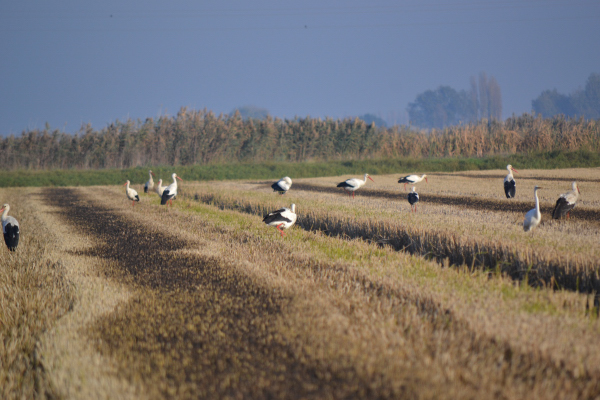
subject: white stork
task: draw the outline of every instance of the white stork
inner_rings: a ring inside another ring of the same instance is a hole
[[[144,193],[149,193],[154,187],[153,175],[154,177],[155,175],[150,169],[149,171],[149,179],[145,184],[144,189]]]
[[[404,183],[404,190],[406,190],[406,185],[409,184],[415,184],[421,182],[424,178],[427,184],[428,183],[427,178],[427,177],[424,173],[423,175],[419,177],[418,175],[410,175],[403,177],[398,180],[398,183]]]
[[[408,202],[410,203],[411,207],[411,211],[413,211],[413,204],[414,206],[414,212],[418,211],[417,210],[417,204],[416,204],[419,200],[419,196],[415,189],[416,189],[415,186],[413,186],[411,191],[408,195]]]
[[[296,221],[297,217],[296,212],[296,208],[295,204],[291,204],[291,208],[282,208],[276,211],[270,213],[263,218],[263,222],[268,225],[276,227],[280,231],[282,238],[285,234],[283,229],[287,229],[291,227]]]
[[[4,204],[0,210],[2,214],[1,218],[4,240],[9,251],[15,251],[18,245],[20,235],[19,224],[17,220],[13,217],[8,215],[10,208],[9,204]]]
[[[580,192],[576,181],[572,181],[572,190],[560,195],[556,203],[552,216],[555,220],[563,217],[567,214],[567,220],[570,216],[570,212],[575,206],[579,196]]]
[[[126,194],[128,198],[128,199],[132,201],[132,206],[134,206],[135,202],[139,202],[140,200],[139,196],[136,190],[130,188],[130,181],[128,180],[122,185],[127,187],[126,188]]]
[[[517,173],[519,172],[511,166],[513,165],[508,164],[507,167],[508,173],[504,179],[504,187],[505,193],[507,198],[514,198],[516,193],[516,183],[513,176],[513,171]]]
[[[291,188],[292,184],[292,180],[288,177],[287,176],[272,184],[271,187],[272,187],[274,191],[279,192],[280,196],[284,194]]]
[[[361,180],[357,178],[352,178],[338,184],[337,187],[339,187],[343,188],[352,195],[352,198],[354,198],[354,192],[361,187],[366,184],[367,180],[367,178],[374,182],[372,178],[366,173],[364,176],[364,180]]]
[[[165,189],[164,185],[163,187],[162,184],[162,179],[159,179],[158,183],[155,188],[156,193],[161,197],[162,197],[163,192]]]
[[[175,173],[172,174],[173,183],[172,183],[164,189],[161,199],[161,205],[166,205],[168,201],[171,206],[172,206],[172,201],[175,196],[176,198],[178,186],[177,183],[177,179],[184,181]]]
[[[535,204],[535,208],[527,212],[524,219],[523,226],[525,232],[531,231],[538,226],[541,221],[541,215],[539,205],[539,200],[537,192],[542,187],[535,186],[534,189]]]

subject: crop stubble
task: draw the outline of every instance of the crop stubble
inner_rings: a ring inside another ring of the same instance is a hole
[[[350,238],[358,238],[387,244],[399,249],[459,266],[466,265],[500,271],[520,280],[528,279],[529,283],[581,291],[600,291],[599,261],[600,222],[597,218],[600,212],[596,206],[576,207],[570,221],[549,220],[550,204],[542,198],[543,222],[534,235],[522,233],[522,220],[524,213],[532,207],[531,202],[492,198],[501,191],[502,179],[475,183],[479,193],[459,196],[442,194],[450,184],[439,176],[430,178],[431,183],[418,185],[422,200],[419,214],[407,212],[406,192],[402,192],[394,177],[377,176],[377,184],[369,184],[358,192],[357,199],[351,201],[331,183],[346,177],[325,178],[295,182],[285,201],[299,204],[299,216],[297,224],[307,230],[317,230]],[[197,187],[199,201],[260,215],[274,205],[265,182],[247,183],[214,182]],[[454,191],[473,190],[470,179],[450,181]],[[583,187],[584,198],[593,199],[598,193],[592,185]],[[551,191],[558,191],[565,184],[553,186],[543,183],[549,194],[545,198],[555,198]],[[519,198],[526,197],[527,188],[521,188]]]
[[[117,358],[123,373],[131,380],[144,382],[156,396],[195,397],[279,397],[284,398],[335,397],[488,398],[532,395],[573,397],[599,395],[595,370],[574,368],[570,361],[554,361],[543,351],[511,344],[472,330],[469,323],[418,290],[387,282],[379,283],[351,266],[339,262],[331,264],[307,255],[285,254],[289,247],[283,242],[208,224],[196,217],[192,228],[189,213],[154,208],[150,205],[140,205],[145,214],[121,207],[120,211],[102,206],[77,190],[53,189],[46,192],[47,201],[62,209],[62,216],[81,231],[100,240],[87,254],[110,260],[114,266],[107,274],[136,287],[139,294],[114,313],[101,319],[92,335],[101,341],[100,349]],[[172,227],[161,229],[157,219],[171,219],[205,237],[193,244],[185,234],[174,238]],[[239,251],[251,262],[262,261],[258,268],[226,254],[229,245],[233,252]],[[263,246],[271,246],[266,258],[256,253]],[[206,251],[191,249],[199,243],[206,246]]]

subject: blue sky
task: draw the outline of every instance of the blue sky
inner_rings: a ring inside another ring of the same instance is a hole
[[[455,0],[375,1],[185,1],[8,1],[0,0],[0,135],[19,134],[24,130],[44,127],[47,121],[51,127],[73,132],[86,122],[99,129],[114,121],[176,114],[182,106],[228,113],[237,106],[252,105],[265,108],[274,116],[291,118],[295,116],[342,117],[371,113],[406,123],[406,106],[421,92],[444,85],[467,90],[470,78],[483,71],[496,78],[502,91],[504,117],[531,111],[531,100],[548,88],[567,94],[584,85],[590,73],[600,71],[600,1],[532,0],[508,1]]]

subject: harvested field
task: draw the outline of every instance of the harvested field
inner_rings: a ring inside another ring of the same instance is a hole
[[[428,183],[417,184],[421,199],[418,213],[411,213],[402,184],[398,184],[396,176],[378,176],[375,183],[370,182],[358,191],[356,200],[351,200],[336,184],[348,177],[333,177],[295,181],[291,191],[285,196],[287,201],[304,205],[299,211],[298,225],[309,230],[318,230],[331,235],[368,240],[459,266],[464,265],[502,272],[518,280],[527,279],[530,284],[588,292],[599,292],[600,240],[600,190],[595,184],[580,183],[581,198],[570,220],[552,220],[549,215],[559,195],[570,188],[569,184],[545,180],[545,176],[539,170],[537,182],[520,184],[516,199],[505,199],[502,187],[503,171],[496,171],[496,178],[488,180],[452,177],[449,181],[446,174],[431,174]],[[282,206],[273,202],[278,196],[273,197],[267,182],[221,182],[189,187],[190,192],[196,190],[198,199],[206,203],[261,215],[271,208]],[[525,235],[522,229],[523,215],[533,207],[533,201],[520,200],[525,196],[522,192],[532,192],[535,184],[543,185],[544,189],[541,194],[542,224],[533,234]],[[594,170],[574,170],[576,176],[593,176]],[[557,173],[549,171],[550,178]],[[522,171],[523,176],[530,171]],[[453,193],[463,193],[460,197]]]
[[[50,237],[51,224],[59,224],[70,242],[63,250],[67,268],[84,262],[87,273],[77,277],[64,273],[76,293],[89,293],[88,280],[103,284],[106,307],[80,324],[63,324],[60,332],[78,341],[88,354],[80,363],[107,365],[99,369],[80,367],[78,377],[61,378],[72,354],[64,354],[60,362],[52,362],[57,352],[48,344],[40,347],[44,381],[56,396],[85,398],[85,389],[69,390],[69,384],[87,387],[104,381],[104,397],[175,398],[390,398],[448,399],[463,398],[600,398],[600,322],[594,309],[594,296],[562,284],[576,278],[593,289],[593,270],[587,274],[563,261],[574,259],[592,269],[598,257],[598,225],[580,214],[569,221],[545,221],[533,235],[525,235],[520,226],[523,212],[502,209],[494,210],[424,201],[427,194],[450,197],[437,175],[430,176],[429,183],[418,185],[423,201],[417,214],[411,213],[396,177],[374,177],[375,181],[359,191],[353,202],[344,193],[318,190],[343,177],[297,181],[285,197],[271,192],[263,182],[235,182],[183,183],[173,209],[159,206],[157,195],[142,195],[141,203],[132,208],[121,187],[51,188],[37,190],[30,203],[43,215],[39,220],[40,237]],[[502,265],[490,271],[472,254],[474,262],[447,268],[453,258],[422,251],[451,232],[463,255],[492,244],[530,262],[554,264],[554,276],[529,268],[518,277],[503,273]],[[298,205],[298,224],[283,237],[260,221],[262,212],[293,203]],[[493,196],[496,185],[477,178],[481,201],[501,202]],[[597,193],[581,184],[583,208],[598,211],[591,198]],[[424,239],[411,250],[392,235],[404,232],[413,243],[420,234]],[[71,313],[84,312],[88,306],[81,294]],[[568,182],[556,181],[548,190],[568,189]],[[41,336],[42,344],[55,341],[52,331]],[[562,275],[555,273],[565,267],[573,269]],[[547,204],[554,195],[554,191],[543,198]],[[472,221],[485,218],[484,227]],[[469,186],[470,179],[455,184]],[[518,185],[518,201],[524,192]],[[536,289],[522,282],[537,283]]]

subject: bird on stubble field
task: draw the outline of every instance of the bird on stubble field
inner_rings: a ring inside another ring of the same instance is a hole
[[[149,179],[145,184],[144,189],[144,193],[149,193],[154,187],[154,183],[153,178],[154,174],[150,169],[149,172]]]
[[[506,166],[508,173],[504,179],[504,188],[505,194],[507,198],[514,198],[516,193],[516,183],[513,176],[513,171],[517,173],[519,172],[513,168],[510,164]]]
[[[567,192],[560,195],[557,201],[552,215],[553,219],[560,219],[566,215],[569,220],[571,210],[574,208],[578,199],[580,192],[576,181],[572,181],[572,190]]]
[[[427,184],[428,183],[427,176],[428,175],[423,174],[423,175],[419,177],[418,175],[410,175],[403,177],[398,180],[398,183],[404,183],[404,190],[406,190],[406,185],[409,184],[415,184],[421,182],[424,178]]]
[[[5,243],[9,251],[15,251],[18,245],[19,241],[20,233],[19,224],[17,220],[13,217],[8,215],[10,208],[9,204],[4,204],[0,210],[2,213],[1,217],[2,227],[4,238]]]
[[[415,186],[413,186],[411,191],[408,195],[408,201],[411,206],[411,211],[417,212],[417,204],[419,200],[419,196],[416,190]],[[413,207],[414,205],[414,209],[413,211]]]
[[[164,185],[163,187],[162,184],[162,179],[159,179],[158,183],[155,188],[156,193],[161,197],[162,197],[163,192],[165,189]]]
[[[283,229],[287,229],[294,225],[296,221],[297,217],[296,212],[296,205],[292,203],[290,208],[282,208],[270,213],[263,218],[263,222],[266,224],[277,228],[281,234],[282,238],[285,234]]]
[[[177,183],[177,179],[184,181],[175,173],[172,174],[173,183],[172,183],[164,189],[161,199],[161,205],[166,205],[168,201],[171,206],[172,206],[172,201],[175,196],[176,198],[178,186]]]
[[[374,182],[372,178],[366,173],[364,176],[364,180],[361,180],[357,178],[352,178],[338,184],[337,187],[340,187],[345,189],[348,193],[350,195],[354,198],[354,192],[361,187],[366,184],[367,180],[367,178]]]
[[[132,201],[132,206],[134,206],[135,202],[139,202],[140,200],[139,196],[136,190],[130,188],[130,181],[128,180],[122,185],[127,187],[126,188],[126,194],[128,198],[128,199]]]
[[[292,180],[288,177],[287,176],[272,184],[271,187],[272,187],[274,191],[278,192],[280,195],[284,195],[291,188],[292,184]]]
[[[535,186],[534,189],[535,204],[535,208],[527,212],[524,219],[523,226],[524,231],[527,232],[531,231],[538,226],[541,221],[541,216],[539,204],[539,200],[537,192],[542,187]]]

